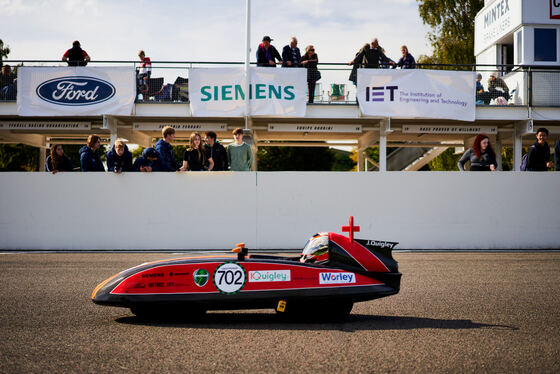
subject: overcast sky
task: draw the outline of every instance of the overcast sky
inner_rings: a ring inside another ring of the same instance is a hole
[[[93,60],[136,60],[138,49],[144,49],[152,61],[243,61],[245,40],[245,0],[133,0],[0,0],[2,19],[0,38],[11,48],[10,59],[59,59],[74,39],[78,39]],[[274,40],[273,44],[279,49],[294,35],[298,37],[300,49],[313,43],[322,62],[349,62],[361,45],[377,36],[389,56],[394,59],[400,58],[400,45],[407,44],[414,57],[432,52],[426,41],[427,27],[423,25],[418,13],[416,0],[286,0],[280,1],[252,0],[251,15],[251,61],[255,60],[254,52],[263,35],[270,35]]]

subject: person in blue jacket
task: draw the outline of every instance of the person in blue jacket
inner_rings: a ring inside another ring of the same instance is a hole
[[[136,159],[132,167],[133,171],[148,172],[161,171],[160,165],[158,161],[158,154],[155,149],[150,147],[151,148],[146,148],[143,152],[141,156]]]
[[[81,170],[85,172],[94,172],[105,171],[103,164],[97,151],[101,145],[100,137],[96,135],[89,135],[86,145],[79,150],[80,158],[80,162]]]
[[[155,146],[155,150],[158,154],[158,160],[160,167],[161,171],[168,171],[173,172],[177,171],[180,167],[176,164],[173,148],[171,144],[175,137],[175,130],[171,126],[167,126],[162,129],[162,136],[163,138],[158,141]]]
[[[120,173],[124,171],[132,171],[132,155],[125,143],[122,139],[117,139],[114,145],[111,150],[107,154],[107,170],[112,171],[116,173]]]

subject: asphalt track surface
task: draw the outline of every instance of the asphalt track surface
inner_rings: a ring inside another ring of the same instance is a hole
[[[404,253],[394,253],[403,274],[401,292],[395,296],[356,304],[349,319],[343,323],[300,323],[280,321],[272,310],[211,312],[201,321],[143,321],[133,316],[128,309],[94,305],[89,296],[98,283],[117,272],[145,261],[174,257],[168,254],[0,254],[1,287],[0,294],[0,373],[35,373],[58,372],[87,373],[120,372],[124,373],[233,372],[333,372],[366,373],[375,372],[458,372],[535,373],[560,372],[560,253]]]

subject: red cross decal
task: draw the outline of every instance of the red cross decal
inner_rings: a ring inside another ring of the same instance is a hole
[[[354,226],[353,222],[354,222],[353,216],[350,216],[349,219],[349,225],[347,226],[343,226],[342,229],[343,232],[349,232],[349,238],[352,243],[354,240],[354,232],[359,232],[360,230],[360,226]]]

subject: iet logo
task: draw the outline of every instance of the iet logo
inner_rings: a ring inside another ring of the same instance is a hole
[[[379,87],[366,87],[366,102],[372,101],[385,101],[385,95],[386,91],[389,91],[389,101],[394,101],[394,91],[398,89],[398,86],[381,86]]]

